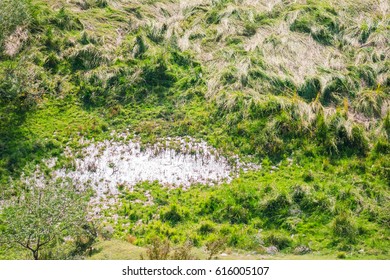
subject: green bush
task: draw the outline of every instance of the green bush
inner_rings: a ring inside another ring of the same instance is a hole
[[[157,44],[161,43],[164,39],[167,28],[166,24],[162,24],[164,25],[160,28],[159,28],[155,26],[149,26],[147,29],[146,33],[148,38],[152,41]]]
[[[149,61],[151,62],[144,66],[143,71],[143,78],[146,84],[151,87],[159,87],[157,86],[166,87],[170,87],[173,83],[175,80],[175,76],[171,73],[168,70],[168,64],[166,60],[161,56],[158,57],[156,57],[153,61]]]
[[[390,152],[390,144],[388,140],[384,138],[379,138],[375,144],[374,147],[374,151],[379,154],[389,154]]]
[[[241,205],[237,204],[233,205],[226,205],[224,208],[223,213],[221,218],[224,220],[228,220],[230,223],[235,224],[246,223],[249,221],[250,215],[249,211]],[[216,215],[214,219],[219,220],[219,219],[218,215],[217,217]]]
[[[266,218],[271,221],[275,223],[281,222],[283,218],[287,216],[289,212],[289,208],[291,204],[286,194],[280,193],[282,194],[279,194],[275,197],[269,199],[263,202],[261,207],[260,210],[264,218]]]
[[[358,233],[357,228],[352,218],[346,214],[344,213],[338,216],[333,220],[332,227],[332,231],[334,236],[344,241],[350,242],[354,242],[356,240]]]
[[[184,219],[182,212],[181,214],[180,212],[177,205],[172,205],[168,211],[162,213],[161,216],[162,221],[166,221],[172,224],[173,225],[175,225],[180,222]]]
[[[291,238],[281,233],[273,232],[269,232],[264,238],[265,244],[269,246],[274,246],[281,250],[285,249],[291,246],[292,245],[292,241]]]
[[[198,230],[198,232],[202,235],[206,235],[215,231],[215,228],[213,224],[209,222],[206,222],[202,223]]]
[[[169,259],[169,255],[171,252],[171,243],[168,239],[162,240],[162,239],[158,237],[153,237],[155,238],[152,238],[149,246],[148,246],[146,254],[147,254],[148,259],[153,260],[167,260]],[[141,255],[141,259],[144,259],[143,255]]]

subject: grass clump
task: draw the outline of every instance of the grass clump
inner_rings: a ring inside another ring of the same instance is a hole
[[[52,23],[56,26],[62,30],[68,31],[75,30],[82,30],[83,26],[81,22],[73,13],[69,12],[66,8],[62,7],[54,16],[51,20],[51,24]]]
[[[332,224],[332,230],[335,237],[339,238],[348,242],[355,242],[358,235],[358,232],[355,224],[352,218],[345,214],[341,214],[335,218]]]
[[[292,24],[291,23],[290,29],[293,31],[308,33],[317,41],[325,45],[332,45],[335,39],[335,35],[340,32],[341,27],[337,19],[337,13],[331,6],[327,6],[327,4],[317,4],[313,1],[302,7],[299,12],[298,16]]]
[[[47,1],[4,0],[0,15],[4,23],[0,28],[0,188],[12,192],[10,181],[18,181],[21,174],[31,174],[38,164],[47,173],[53,171],[43,165],[43,159],[58,157],[56,168],[76,169],[75,159],[64,158],[64,150],[79,150],[83,141],[111,140],[111,131],[127,131],[140,137],[143,143],[155,143],[159,138],[189,136],[206,141],[233,162],[236,154],[244,161],[262,163],[260,169],[243,172],[231,182],[213,186],[192,185],[189,189],[167,188],[156,182],[141,182],[128,191],[126,184],[120,187],[119,204],[106,209],[102,215],[111,218],[99,228],[101,237],[110,238],[98,246],[104,251],[95,253],[100,258],[136,258],[147,249],[136,246],[151,246],[150,258],[169,258],[188,259],[189,246],[199,251],[207,249],[202,258],[215,258],[224,246],[231,247],[227,250],[265,253],[267,248],[274,247],[283,253],[305,254],[310,252],[329,254],[334,258],[340,250],[350,257],[361,247],[366,251],[359,258],[389,255],[388,185],[390,181],[388,157],[390,136],[388,58],[388,19],[368,1],[348,2],[316,1],[280,1],[274,5],[259,0],[256,6],[240,1],[209,1],[195,7],[192,3],[153,1],[138,3],[81,0],[64,2],[55,11]],[[0,258],[15,257],[18,251],[8,253],[0,247]],[[12,55],[5,47],[16,46]],[[113,215],[119,215],[116,223],[110,221]],[[91,163],[90,172],[99,168]],[[150,204],[145,196],[146,190],[150,195]],[[118,239],[128,240],[125,246]],[[151,241],[157,235],[161,241]],[[122,244],[127,253],[120,250]]]
[[[3,0],[1,4],[2,7],[0,11],[1,24],[0,29],[0,54],[3,54],[4,49],[4,45],[6,41],[8,36],[9,36],[19,27],[28,28],[31,23],[32,23],[33,19],[32,8],[30,2],[26,0]]]

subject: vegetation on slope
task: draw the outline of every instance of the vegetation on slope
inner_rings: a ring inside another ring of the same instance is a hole
[[[351,253],[389,255],[389,237],[390,131],[389,99],[390,9],[388,2],[383,0],[355,1],[251,1],[247,0],[151,1],[71,0],[1,0],[0,28],[0,181],[4,199],[8,198],[10,186],[23,173],[29,173],[45,158],[53,156],[61,157],[66,146],[78,149],[81,136],[96,140],[109,138],[110,131],[127,129],[140,135],[145,142],[152,142],[163,136],[191,136],[203,139],[223,151],[251,157],[264,165],[262,170],[245,174],[230,184],[215,187],[195,186],[187,191],[163,189],[156,183],[147,182],[138,186],[133,194],[122,194],[122,206],[108,211],[107,216],[119,213],[119,222],[112,221],[115,237],[135,236],[137,245],[146,246],[156,235],[182,244],[189,235],[194,246],[204,246],[211,240],[224,238],[229,247],[261,252],[272,246],[290,254],[301,248],[321,252],[345,251]],[[143,189],[149,189],[156,204],[133,207],[134,199],[142,199]]]

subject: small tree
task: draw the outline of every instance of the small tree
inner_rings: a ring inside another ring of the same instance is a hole
[[[22,186],[19,191],[18,195],[7,201],[1,211],[0,221],[3,225],[0,232],[0,239],[2,243],[12,247],[16,245],[30,251],[35,260],[39,259],[42,248],[51,246],[58,240],[65,237],[76,238],[82,231],[82,226],[86,224],[87,205],[88,201],[76,189],[72,184],[61,182],[53,183],[55,182],[40,184],[36,182],[27,186]]]
[[[171,251],[171,244],[169,240],[167,239],[163,240],[158,237],[154,237],[153,239],[152,237],[151,243],[146,252],[147,256],[150,260],[167,260],[169,259],[169,255]],[[141,255],[141,259],[145,259],[142,253]]]
[[[185,243],[180,246],[176,247],[174,250],[173,256],[170,258],[173,260],[193,260],[197,258],[191,253],[193,246],[193,245],[191,241],[187,240]]]
[[[208,260],[212,260],[214,257],[215,256],[220,253],[226,248],[226,244],[227,240],[226,238],[219,238],[215,237],[207,242],[205,245],[206,245],[206,251],[208,255]]]
[[[153,260],[166,260],[170,259],[175,260],[192,260],[196,258],[191,252],[193,247],[192,242],[188,241],[179,246],[173,248],[171,242],[167,239],[163,239],[163,240],[159,237],[155,237],[151,239],[151,243],[148,247],[146,252],[148,259]],[[142,260],[146,258],[141,254],[140,256]]]

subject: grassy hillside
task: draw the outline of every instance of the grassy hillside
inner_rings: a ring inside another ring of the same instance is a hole
[[[155,237],[168,238],[176,247],[190,240],[197,251],[220,239],[229,249],[266,254],[272,246],[284,254],[306,254],[360,258],[388,258],[390,253],[390,74],[390,3],[385,0],[294,1],[212,0],[181,1],[171,0],[130,1],[126,0],[1,0],[0,19],[0,175],[1,201],[19,195],[12,189],[22,174],[32,174],[39,164],[49,177],[51,170],[43,164],[45,159],[57,157],[61,165],[70,166],[64,155],[67,147],[76,151],[82,147],[81,138],[96,142],[112,138],[112,131],[128,131],[139,136],[143,143],[154,143],[163,137],[188,136],[205,140],[227,157],[237,155],[244,161],[262,165],[261,169],[244,172],[230,183],[212,186],[196,184],[188,189],[169,189],[156,182],[140,182],[130,191],[122,188],[117,204],[110,206],[96,224],[100,237],[125,240],[145,248]],[[0,258],[22,258],[16,250],[0,249]],[[154,204],[145,203],[145,192],[149,192]],[[65,258],[49,252],[47,258]],[[77,257],[85,257],[84,253],[77,252]]]

